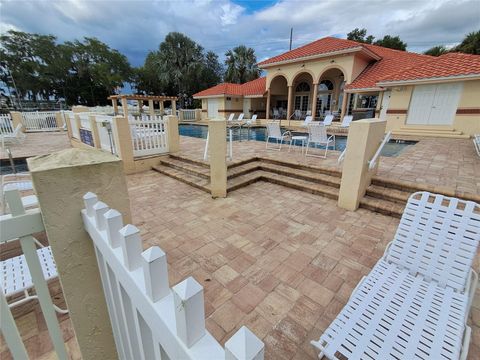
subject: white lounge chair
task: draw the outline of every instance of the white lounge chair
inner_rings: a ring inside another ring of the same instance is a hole
[[[340,127],[344,128],[348,128],[353,120],[353,116],[351,115],[345,115],[343,119],[341,124]]]
[[[310,115],[306,116],[306,117],[304,121],[301,125],[301,127],[308,127],[312,122],[313,121],[313,117]]]
[[[275,119],[279,119],[280,117],[280,113],[278,109],[276,108],[274,108],[273,111],[273,118]]]
[[[9,303],[9,307],[12,308],[20,305],[31,300],[38,299],[38,295],[32,295],[28,292],[34,287],[30,272],[24,255],[20,255],[0,262],[0,272],[2,289],[6,297],[9,297],[21,293],[25,294],[23,298],[17,299],[13,302]],[[42,268],[44,277],[46,281],[50,280],[57,277],[57,271],[50,246],[37,249],[37,254]],[[53,305],[56,311],[61,314],[66,314],[69,310],[64,310],[55,305]]]
[[[329,359],[465,359],[468,352],[471,330],[467,325],[467,318],[479,278],[471,268],[480,240],[480,204],[421,191],[410,196],[393,241],[373,269],[357,286],[348,302],[318,341],[311,341],[320,351],[319,359],[324,355]]]
[[[244,115],[244,113],[241,113],[237,119],[236,121],[240,121],[239,122],[243,121]]]
[[[474,146],[479,157],[480,155],[480,134],[476,134],[475,136],[474,134],[473,140]]]
[[[23,124],[18,124],[16,128],[11,132],[7,132],[7,131],[0,133],[2,149],[4,149],[6,143],[7,144],[13,143],[20,144],[25,140],[26,136],[22,131]]]
[[[16,189],[20,191],[29,191],[33,190],[33,184],[29,174],[22,173],[20,174],[8,174],[2,176],[1,189],[1,197],[2,213],[6,214],[6,205],[5,192],[8,190]],[[32,208],[38,206],[38,199],[36,195],[28,195],[20,197],[23,205],[25,209]]]
[[[308,133],[309,131],[306,148],[305,156],[319,156],[312,154],[308,154],[309,146],[310,144],[319,145],[325,145],[325,155],[320,157],[326,158],[328,150],[328,148],[332,143],[335,147],[335,135],[328,136],[325,125],[318,123],[320,124],[310,124],[308,128]]]
[[[330,114],[331,115],[326,115],[322,123],[323,123],[324,126],[330,126],[332,124],[334,117],[334,115]]]
[[[232,122],[234,118],[235,114],[233,113],[232,112],[227,120],[227,122]]]
[[[273,121],[275,122],[270,122],[266,124],[266,149],[269,149],[268,145],[269,143],[269,139],[275,139],[278,146],[279,143],[279,148],[269,148],[272,149],[277,150],[281,150],[282,144],[284,139],[285,140],[289,135],[290,137],[290,133],[291,132],[287,131],[283,133],[282,134],[279,122]]]

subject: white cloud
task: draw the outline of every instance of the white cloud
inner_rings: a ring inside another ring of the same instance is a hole
[[[285,0],[253,13],[230,0],[162,1],[85,0],[15,1],[0,0],[0,32],[13,28],[29,32],[48,33],[55,35],[62,41],[91,36],[95,36],[127,55],[135,66],[141,64],[147,52],[156,48],[169,31],[183,32],[209,50],[215,51],[221,56],[230,48],[243,43],[254,48],[260,60],[288,50],[290,27],[294,28],[294,48],[327,35],[345,36],[351,29],[365,27],[373,36],[382,37],[386,34],[398,35],[409,44],[409,50],[420,51],[438,44],[453,44],[461,40],[467,32],[480,29],[480,2],[476,0],[368,0],[361,1],[347,0],[313,1],[299,0]]]

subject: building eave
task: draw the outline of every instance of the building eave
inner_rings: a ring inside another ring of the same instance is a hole
[[[357,93],[370,92],[382,91],[386,90],[380,87],[373,87],[371,88],[363,88],[347,89],[343,92],[350,93]]]
[[[480,80],[480,74],[471,74],[469,75],[463,75],[440,77],[434,77],[417,79],[405,80],[383,81],[377,82],[378,87],[379,86],[385,87],[400,86],[414,84],[433,83],[450,82],[464,80]]]
[[[264,69],[277,66],[282,65],[313,60],[322,58],[326,58],[334,56],[347,54],[359,52],[363,52],[375,60],[379,60],[382,58],[376,54],[368,49],[362,46],[355,47],[331,52],[307,56],[286,60],[280,61],[264,64],[259,63],[257,64],[260,68]]]

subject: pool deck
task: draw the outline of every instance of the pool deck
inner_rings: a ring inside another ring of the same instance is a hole
[[[317,354],[309,340],[317,339],[346,303],[354,287],[383,254],[386,245],[392,238],[400,220],[363,209],[352,212],[338,208],[334,200],[268,183],[258,182],[237,190],[224,199],[213,199],[208,194],[156,172],[149,171],[126,176],[134,224],[140,228],[144,248],[157,244],[166,252],[169,265],[169,278],[171,287],[188,276],[193,276],[205,287],[206,327],[222,345],[241,325],[246,325],[265,342],[267,359],[316,359]],[[390,178],[449,187],[480,195],[480,160],[475,153],[471,140],[453,139],[421,139],[416,145],[409,147],[397,157],[382,157],[378,175]],[[55,359],[39,305],[34,302],[16,308],[15,317],[32,359]],[[339,151],[329,151],[327,159],[305,158],[298,147],[289,152],[286,146],[281,151],[265,150],[265,143],[254,141],[234,142],[234,162],[255,156],[262,156],[319,166],[341,168],[337,163]],[[44,144],[40,147],[36,136],[26,137],[24,154],[36,155],[70,147],[59,134],[52,134],[55,144],[49,142],[50,134],[43,134]],[[480,289],[477,290],[469,320],[473,330],[468,359],[480,359]],[[198,160],[202,159],[205,140],[181,136],[181,154]],[[69,317],[63,315],[59,319],[71,359],[81,359]],[[56,282],[50,285],[54,301],[61,305],[65,302]],[[11,359],[4,343],[0,336],[0,359]],[[480,257],[477,253],[473,268],[480,271]]]
[[[12,144],[5,147],[10,148],[13,158],[26,158],[39,155],[45,155],[57,151],[69,148],[71,148],[67,133],[62,131],[63,132],[38,132],[26,133],[26,137],[23,143],[19,144]],[[8,159],[8,154],[2,149],[0,149],[0,159]]]

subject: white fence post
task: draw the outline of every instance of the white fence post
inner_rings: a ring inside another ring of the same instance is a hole
[[[144,280],[145,278],[146,293],[153,302],[160,300],[169,294],[168,271],[166,256],[164,252],[157,246],[153,246],[142,253],[143,260]]]
[[[121,226],[121,215],[114,209],[103,212],[109,206],[99,201],[94,194],[88,193],[85,197],[85,208],[82,213],[85,228],[92,240],[97,258],[117,347],[121,359],[161,360],[165,357],[171,359],[230,359],[263,360],[263,343],[245,327],[230,339],[228,348],[224,350],[205,328],[205,319],[203,287],[191,276],[170,290],[168,283],[168,273],[166,255],[159,247],[151,247],[141,253],[141,239],[138,229],[132,225]],[[118,232],[122,250],[113,246],[116,241],[111,237]],[[99,219],[103,216],[105,224]]]
[[[247,327],[243,326],[225,343],[225,360],[262,360],[264,357],[264,345],[262,341],[258,339],[255,334],[250,331]]]
[[[175,317],[177,328],[177,334],[189,348],[205,334],[205,319],[204,308],[203,287],[192,277],[190,277],[173,287],[175,308]]]

